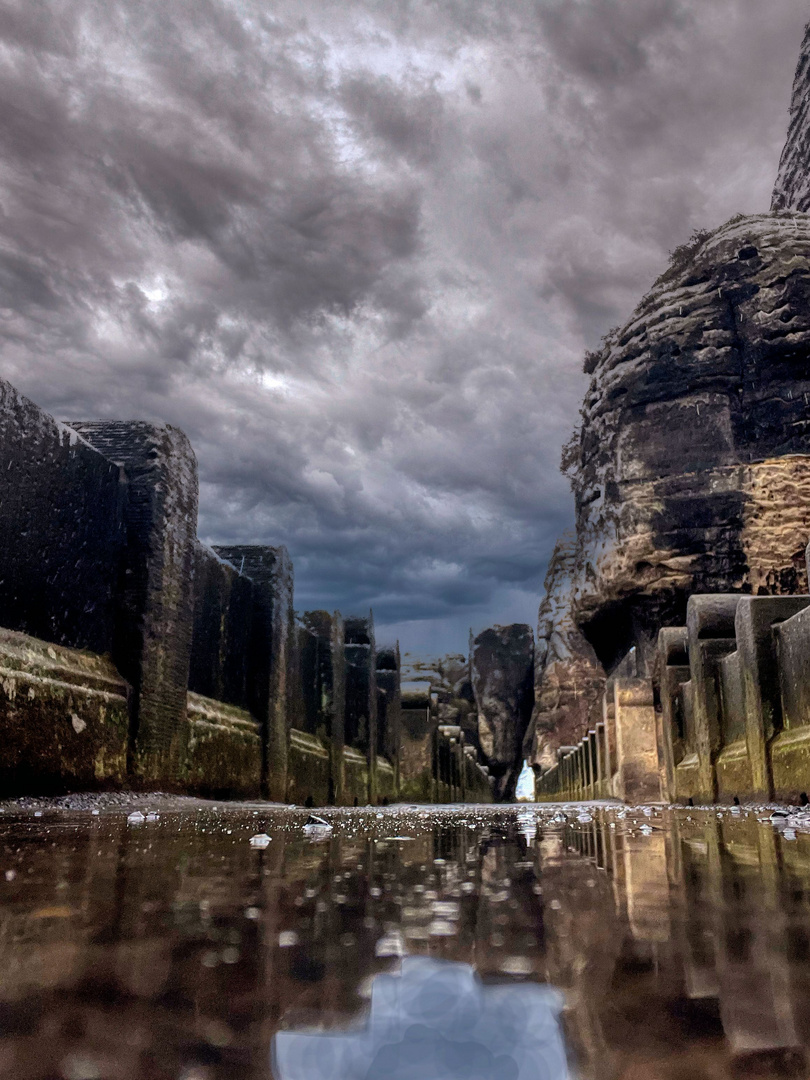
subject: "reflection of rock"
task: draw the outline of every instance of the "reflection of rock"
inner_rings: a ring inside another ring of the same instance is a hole
[[[569,1076],[558,1016],[563,1002],[560,994],[548,987],[530,983],[484,987],[469,965],[422,958],[405,958],[400,976],[380,975],[374,979],[368,1027],[332,1036],[282,1031],[275,1035],[272,1052],[274,1074],[281,1080],[451,1080],[477,1077],[486,1080],[563,1080]]]
[[[576,745],[585,733],[600,720],[605,676],[592,647],[577,628],[571,613],[571,576],[574,569],[575,538],[569,534],[559,541],[551,558],[545,582],[545,596],[540,606],[535,654],[534,709],[524,744],[524,755],[528,761],[547,769],[556,763],[556,750],[562,746]]]
[[[532,628],[524,624],[513,624],[508,626],[495,626],[478,635],[474,640],[472,650],[472,678],[478,714],[478,730],[480,746],[495,781],[495,800],[508,800],[512,798],[522,763],[522,744],[531,713],[532,701],[534,646]]]

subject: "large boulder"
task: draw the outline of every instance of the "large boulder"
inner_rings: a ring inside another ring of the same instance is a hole
[[[526,624],[513,624],[506,626],[495,626],[478,635],[472,642],[471,672],[478,717],[478,732],[481,751],[494,779],[494,793],[496,801],[507,801],[514,798],[515,788],[522,764],[522,745],[532,711],[533,693],[534,643],[532,628]]]
[[[674,253],[672,261],[625,326],[609,334],[601,351],[587,358],[592,379],[585,398],[578,461],[573,471],[577,537],[571,607],[574,619],[608,670],[635,644],[643,666],[661,625],[684,623],[687,596],[693,592],[737,591],[758,594],[806,592],[804,549],[810,530],[810,219],[805,213],[781,211],[733,219],[713,233],[700,235]]]

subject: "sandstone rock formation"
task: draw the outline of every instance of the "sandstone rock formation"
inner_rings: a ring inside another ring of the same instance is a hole
[[[576,537],[567,533],[558,543],[551,558],[545,581],[545,595],[539,610],[535,657],[534,709],[524,745],[524,757],[532,764],[545,770],[556,763],[556,750],[563,746],[576,745],[585,733],[601,719],[605,674],[592,647],[576,626],[571,611],[572,588],[576,554]]]
[[[810,527],[810,216],[792,210],[733,219],[713,233],[698,235],[680,249],[625,326],[608,334],[601,350],[587,359],[592,379],[583,404],[578,456],[572,475],[576,506],[576,541],[551,568],[539,632],[554,648],[539,647],[534,729],[528,741],[534,761],[546,763],[543,747],[548,729],[562,725],[547,745],[565,745],[574,715],[564,703],[566,685],[579,676],[555,655],[575,627],[584,635],[607,672],[635,645],[640,674],[647,673],[659,627],[685,624],[686,601],[691,592],[738,592],[764,596],[807,591],[803,553]],[[581,647],[574,649],[580,667],[591,662]]]
[[[606,334],[601,350],[586,356],[586,372],[592,376],[583,404],[578,439],[565,453],[576,504],[576,541],[559,545],[550,566],[540,618],[534,723],[526,742],[535,763],[551,764],[549,750],[575,736],[586,715],[571,703],[571,689],[582,678],[596,696],[599,678],[583,636],[608,674],[634,646],[634,673],[648,675],[659,628],[686,624],[686,602],[691,593],[735,592],[766,596],[807,591],[803,552],[810,530],[810,215],[810,80],[810,29],[808,25],[794,82],[789,134],[780,165],[770,213],[733,219],[712,233],[697,233],[672,255],[670,264],[624,326]]]
[[[478,723],[471,677],[469,657],[461,654],[448,654],[441,657],[429,659],[411,659],[408,663],[408,677],[415,680],[427,679],[432,692],[436,693],[438,717],[440,724],[460,726],[464,733],[466,744],[479,749]]]
[[[533,694],[534,643],[532,628],[525,624],[514,624],[507,626],[495,626],[478,635],[473,641],[471,666],[473,687],[478,713],[478,732],[481,751],[494,779],[494,793],[496,801],[508,801],[514,798],[515,787],[522,763],[522,745],[531,714]]]
[[[686,598],[690,592],[737,591],[764,594],[803,592],[807,587],[803,553],[810,526],[810,219],[806,214],[779,212],[738,218],[680,250],[624,327],[612,333],[593,362],[593,377],[584,401],[579,463],[574,476],[577,522],[573,616],[608,670],[635,644],[643,664],[660,625],[684,623]]]
[[[790,111],[790,122],[787,140],[781,158],[771,206],[772,210],[789,209],[804,211],[810,210],[810,118],[810,23],[806,28],[794,82]]]

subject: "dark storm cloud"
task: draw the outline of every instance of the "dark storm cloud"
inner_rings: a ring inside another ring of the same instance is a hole
[[[533,618],[545,563],[557,534],[571,520],[570,496],[556,466],[584,389],[581,354],[627,314],[691,229],[767,207],[785,130],[791,82],[808,5],[799,0],[516,0],[508,5],[488,0],[349,0],[337,6],[285,0],[170,0],[113,5],[90,0],[25,0],[0,10],[0,303],[3,375],[59,416],[138,416],[173,422],[188,431],[199,456],[202,484],[201,533],[212,541],[285,542],[295,558],[298,606],[369,607],[411,646],[463,648],[465,625]]]

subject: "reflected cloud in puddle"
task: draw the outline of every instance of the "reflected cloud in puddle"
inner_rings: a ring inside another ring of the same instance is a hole
[[[549,987],[532,983],[485,986],[470,965],[419,957],[404,958],[400,975],[382,974],[373,979],[369,1020],[363,1028],[334,1034],[278,1031],[271,1046],[275,1080],[568,1080],[569,1074],[559,1016],[562,1005],[562,994]]]

